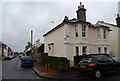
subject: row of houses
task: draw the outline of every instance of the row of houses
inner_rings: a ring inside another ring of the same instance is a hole
[[[1,42],[0,43],[0,57],[13,56],[14,54],[14,53],[10,47],[9,47],[5,44]]]
[[[74,65],[74,61],[73,57],[77,55],[92,54],[100,54],[104,53],[108,54],[117,60],[119,60],[120,54],[119,46],[120,46],[119,40],[120,32],[119,34],[120,26],[120,18],[118,14],[116,20],[117,25],[110,24],[103,21],[99,21],[95,24],[93,24],[90,22],[86,21],[86,10],[82,4],[81,2],[79,7],[78,5],[78,10],[76,11],[77,15],[77,18],[69,19],[66,15],[65,17],[61,23],[48,32],[43,35],[44,37],[45,45],[44,49],[44,53],[48,53],[49,56],[65,57],[69,59],[70,60],[70,64],[71,66]]]
[[[29,42],[28,43],[25,47],[24,54],[25,54],[30,51],[31,51],[31,47],[32,49],[33,50],[39,47],[43,44],[45,43],[41,43],[39,39],[37,39],[33,45]]]

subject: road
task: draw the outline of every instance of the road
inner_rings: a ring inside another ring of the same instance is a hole
[[[2,61],[2,79],[42,79],[40,77],[36,75],[37,74],[33,72],[32,68],[24,68],[20,67],[20,60],[18,57],[10,60],[6,60]]]
[[[2,78],[3,80],[1,81],[15,81],[13,80],[18,81],[120,81],[120,75],[116,73],[113,73],[107,74],[103,76],[99,79],[96,79],[91,76],[84,76],[78,75],[74,78],[62,79],[45,79],[44,77],[44,79],[40,77],[33,72],[32,68],[21,68],[20,65],[20,61],[18,57],[16,58],[15,58],[11,60],[4,60],[2,63]],[[73,75],[76,73],[71,73],[71,75]]]

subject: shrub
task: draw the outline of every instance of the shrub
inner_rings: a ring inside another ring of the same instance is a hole
[[[69,60],[67,58],[61,57],[45,56],[42,56],[41,63],[41,65],[46,67],[49,68],[54,69],[52,70],[63,71],[67,71],[69,67]]]

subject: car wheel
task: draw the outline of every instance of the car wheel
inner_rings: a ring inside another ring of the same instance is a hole
[[[101,76],[101,72],[98,70],[94,72],[95,79],[96,78],[100,78]]]

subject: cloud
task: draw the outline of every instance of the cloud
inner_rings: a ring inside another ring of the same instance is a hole
[[[43,34],[44,34],[52,28],[53,28],[53,24],[49,22],[54,21],[54,26],[58,25],[59,24],[63,21],[64,16],[68,16],[70,19],[76,17],[76,11],[78,7],[79,3],[77,2],[3,2],[2,5],[2,41],[4,42],[14,50],[17,51],[23,51],[25,46],[30,40],[30,31],[33,30],[34,36],[34,41],[40,38],[41,42],[44,42]],[[87,20],[93,23],[95,23],[99,20],[104,20],[109,22],[110,23],[114,23],[114,14],[116,14],[117,10],[116,5],[117,5],[116,1],[115,3],[109,2],[89,2],[90,3],[84,2],[85,6],[86,9],[87,7]]]

